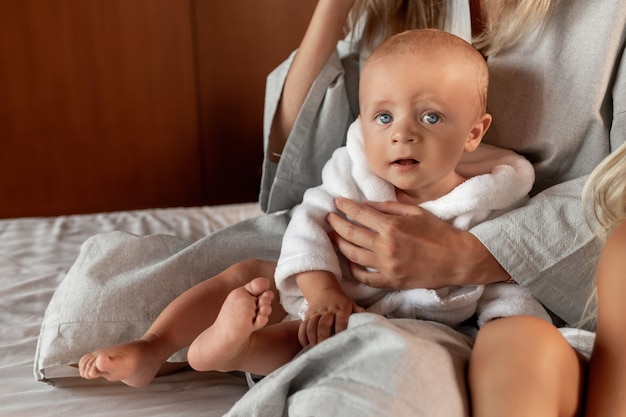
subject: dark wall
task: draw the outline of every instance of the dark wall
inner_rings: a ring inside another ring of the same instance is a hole
[[[257,197],[262,155],[262,117],[265,76],[298,45],[316,2],[312,0],[234,0],[220,3],[213,0],[0,0],[0,217],[42,216],[155,207],[182,206],[254,201]]]

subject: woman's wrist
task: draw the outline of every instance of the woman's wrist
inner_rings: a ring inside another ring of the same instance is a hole
[[[469,232],[463,232],[466,250],[463,252],[467,255],[464,257],[466,268],[463,269],[461,280],[465,282],[465,285],[484,285],[499,282],[511,282],[512,278],[489,251],[476,236]]]

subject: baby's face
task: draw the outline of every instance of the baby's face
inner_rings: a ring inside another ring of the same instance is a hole
[[[426,201],[440,197],[454,188],[455,168],[463,152],[475,148],[467,144],[472,141],[473,128],[482,114],[475,74],[449,60],[432,57],[426,59],[413,55],[380,58],[368,63],[363,70],[360,83],[360,118],[363,129],[366,156],[374,173],[418,200]]]

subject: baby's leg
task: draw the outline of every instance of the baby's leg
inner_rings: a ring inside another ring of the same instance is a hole
[[[470,358],[469,379],[473,415],[482,416],[537,416],[541,415],[560,416],[577,416],[581,403],[585,364],[554,326],[536,317],[524,316],[495,319],[480,330]]]
[[[189,364],[195,369],[201,371],[215,370],[222,371],[240,370],[265,375],[291,360],[302,349],[297,339],[299,322],[285,322],[266,327],[272,308],[271,303],[274,295],[270,288],[270,281],[265,278],[256,278],[245,285],[232,291],[226,299],[214,324],[199,335],[190,346],[188,354]]]
[[[191,343],[199,334],[213,323],[226,296],[233,290],[244,285],[257,277],[273,277],[275,266],[274,262],[254,260],[247,260],[236,264],[221,273],[194,286],[172,301],[157,318],[151,327],[141,339],[124,344],[104,348],[84,355],[79,362],[79,369],[82,377],[89,379],[103,377],[111,381],[121,381],[131,386],[145,386],[160,372],[166,371],[168,367],[180,368],[186,364],[170,365],[164,366],[166,360],[175,352]],[[269,323],[278,323],[285,314],[276,299],[269,319]]]

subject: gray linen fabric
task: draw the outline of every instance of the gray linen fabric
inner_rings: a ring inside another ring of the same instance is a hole
[[[227,413],[226,417],[255,417],[278,416],[302,417],[321,416],[363,417],[406,416],[452,417],[469,415],[464,375],[472,344],[471,339],[439,323],[405,319],[388,320],[378,315],[362,313],[351,316],[348,330],[338,334],[295,358],[292,362],[261,380]]]

